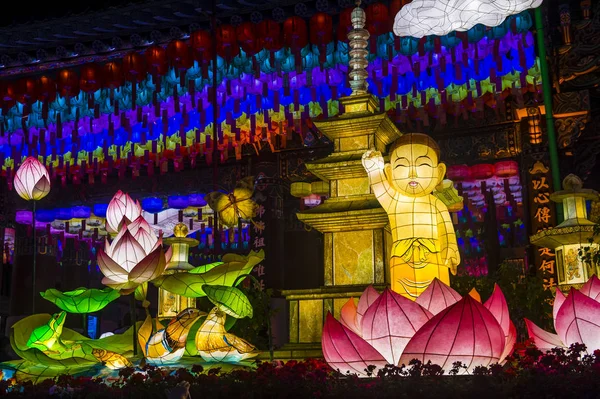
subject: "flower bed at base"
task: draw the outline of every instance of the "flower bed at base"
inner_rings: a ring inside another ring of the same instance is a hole
[[[0,395],[9,397],[36,398],[56,397],[67,398],[142,398],[147,399],[167,397],[167,391],[183,381],[190,383],[191,399],[221,397],[254,398],[391,398],[433,397],[438,398],[519,398],[532,397],[555,398],[569,397],[586,398],[598,397],[600,390],[600,350],[588,355],[583,345],[573,345],[567,350],[557,349],[544,353],[531,346],[521,344],[505,364],[476,369],[471,375],[456,375],[463,366],[457,363],[443,376],[439,366],[414,362],[406,367],[387,366],[371,378],[361,378],[336,373],[322,360],[311,359],[300,361],[262,363],[254,370],[235,370],[224,373],[217,369],[204,370],[201,365],[170,371],[150,366],[139,369],[128,368],[120,371],[118,379],[110,380],[75,377],[65,375],[36,384],[28,383],[18,384],[10,380],[0,381]]]

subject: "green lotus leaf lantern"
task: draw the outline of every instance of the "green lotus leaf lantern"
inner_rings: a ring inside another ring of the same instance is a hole
[[[120,296],[119,292],[109,287],[102,289],[97,289],[79,288],[72,291],[62,292],[56,289],[50,289],[40,293],[43,298],[57,305],[62,310],[72,313],[80,313],[78,314],[92,313],[100,310]]]
[[[253,318],[253,309],[248,299],[244,293],[236,287],[232,287],[219,285],[204,285],[202,288],[211,302],[221,310],[227,314],[238,319],[246,317]]]
[[[202,274],[207,272],[214,268],[214,267],[219,266],[223,264],[223,262],[215,262],[203,265],[202,265],[188,271],[188,273],[193,274]]]

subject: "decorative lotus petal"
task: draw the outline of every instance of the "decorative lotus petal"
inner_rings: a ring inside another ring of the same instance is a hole
[[[134,238],[142,247],[146,255],[153,251],[156,247],[158,243],[159,239],[153,231],[145,219],[141,216],[126,227],[130,232]]]
[[[400,359],[399,364],[407,364],[413,359],[417,359],[425,363],[429,361],[440,366],[445,370],[449,369],[455,361],[459,361],[467,366],[467,370],[472,370],[477,366],[486,366],[499,361],[505,347],[505,337],[500,325],[492,314],[479,302],[467,295],[462,299],[436,315],[421,327],[408,343]]]
[[[214,305],[227,314],[233,317],[240,319],[246,317],[253,318],[253,309],[246,295],[238,289],[233,287],[218,285],[204,285],[202,288],[208,298]]]
[[[555,322],[558,335],[564,344],[568,346],[574,343],[584,343],[589,351],[600,349],[600,304],[587,296],[572,288],[568,296],[558,311]]]
[[[380,294],[374,288],[371,284],[365,290],[361,296],[358,303],[357,308],[356,324],[359,328],[362,324],[362,319],[364,314],[374,301],[378,298]]]
[[[119,292],[108,287],[102,290],[98,289],[79,288],[75,290],[66,292],[62,292],[56,289],[49,289],[44,292],[40,293],[43,298],[55,304],[62,310],[72,313],[90,313],[98,311],[102,309],[108,304],[116,299],[120,296]]]
[[[435,277],[427,288],[421,295],[417,297],[416,302],[434,315],[451,305],[462,299],[461,295],[453,289]]]
[[[104,251],[100,249],[97,256],[97,262],[100,269],[103,275],[115,283],[124,283],[128,281],[128,275],[127,271],[109,257]]]
[[[359,335],[362,335],[361,330],[357,322],[357,306],[352,296],[342,307],[340,313],[340,321],[343,325]]]
[[[553,323],[556,331],[556,324],[557,316],[558,312],[566,299],[565,295],[558,289],[557,289],[555,293],[555,297],[553,305]]]
[[[328,364],[334,369],[338,369],[343,373],[355,373],[365,376],[365,371],[369,365],[373,365],[379,368],[383,368],[387,363],[384,357],[374,348],[359,336],[339,322],[328,312],[323,329],[322,342],[322,348],[324,357]]]
[[[506,337],[504,349],[499,361],[501,364],[508,356],[512,354],[517,338],[517,332],[514,324],[510,320],[508,334]]]
[[[581,287],[580,292],[585,295],[595,300],[600,302],[600,280],[595,274],[590,277],[590,279]]]
[[[494,284],[494,289],[492,294],[488,300],[483,304],[494,316],[500,325],[504,333],[505,337],[508,337],[511,323],[509,316],[508,306],[505,298],[500,288],[497,284]]]
[[[223,256],[223,264],[215,267],[203,274],[194,274],[187,272],[182,272],[169,275],[163,275],[153,281],[154,285],[173,293],[187,297],[194,298],[205,296],[206,294],[202,288],[203,285],[214,285],[233,286],[235,280],[239,284],[242,280],[237,280],[239,276],[247,274],[259,263],[264,259],[264,250],[257,252],[251,251],[249,255],[245,256],[238,255],[229,257]]]
[[[556,347],[565,347],[558,335],[550,333],[542,329],[529,320],[525,318],[524,320],[526,324],[529,336],[533,341],[536,347],[540,350],[544,351],[549,350]]]
[[[361,331],[363,339],[372,346],[391,364],[397,365],[404,348],[413,336],[433,315],[428,311],[415,302],[396,293],[386,288],[379,298],[368,308],[362,319]]]
[[[119,190],[108,204],[106,215],[106,228],[108,232],[113,233],[117,232],[120,230],[125,218],[130,221],[136,220],[143,213],[139,201],[134,202],[128,194],[126,194]]]
[[[166,262],[163,248],[159,247],[139,262],[131,271],[128,277],[129,281],[139,284],[155,279],[163,273],[166,266]]]
[[[14,187],[19,196],[27,201],[32,200],[36,201],[45,197],[49,192],[51,187],[49,174],[45,166],[36,158],[29,156],[21,165],[15,174],[14,181]]]
[[[110,257],[118,264],[129,273],[146,255],[143,248],[135,239],[128,230],[120,238],[113,241],[111,245],[111,252]]]

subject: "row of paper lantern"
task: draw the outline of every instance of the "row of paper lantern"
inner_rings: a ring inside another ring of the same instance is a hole
[[[212,136],[212,126],[205,125],[211,113],[200,113],[195,110],[186,113],[186,105],[191,105],[190,97],[182,97],[183,111],[168,118],[154,118],[154,112],[150,106],[144,110],[144,122],[128,122],[137,118],[136,112],[130,111],[128,117],[112,120],[106,115],[98,119],[84,117],[79,124],[75,121],[62,124],[62,138],[57,138],[57,134],[33,127],[27,130],[30,140],[25,140],[21,134],[6,135],[0,139],[0,161],[4,171],[14,168],[14,160],[30,154],[38,154],[48,157],[44,162],[54,168],[63,168],[67,165],[80,166],[86,161],[89,169],[96,162],[105,162],[111,158],[116,162],[125,159],[130,160],[129,155],[142,158],[148,152],[152,158],[159,153],[171,151],[175,155],[185,155],[190,152],[202,153],[203,149],[192,147],[201,145],[201,135]],[[322,116],[327,117],[339,113],[338,101],[329,100],[323,104],[313,102],[298,105],[298,112],[292,102],[287,106],[279,105],[279,111],[251,114],[242,113],[236,119],[230,111],[222,110],[221,115],[225,114],[220,126],[219,138],[226,141],[218,143],[221,151],[234,143],[240,144],[269,139],[269,133],[274,128],[281,132],[281,123],[294,126],[297,115],[305,115],[305,119]],[[428,101],[428,107],[423,111],[435,118],[435,100],[436,91],[432,90],[410,100],[416,102]],[[380,99],[380,104],[382,108],[392,112],[402,110],[407,103],[404,97],[392,101],[391,97]],[[420,111],[410,107],[402,114],[406,117],[424,118]],[[184,136],[178,133],[186,121],[191,129]],[[486,90],[495,90],[484,80],[479,87]],[[264,127],[268,128],[267,137],[254,131]],[[205,146],[212,149],[212,144],[207,136]],[[452,114],[456,109],[448,104],[447,110]],[[465,105],[467,107],[471,97],[467,96]],[[492,102],[495,103],[495,97],[490,94]],[[247,102],[253,103],[251,95]],[[174,107],[172,99],[168,104]],[[474,100],[471,106],[478,106]],[[80,134],[75,134],[75,127]],[[89,126],[93,126],[93,130],[89,130]],[[82,175],[89,173],[87,169]],[[302,134],[302,130],[296,132]]]
[[[479,87],[485,79],[496,86],[495,91],[501,91],[515,83],[522,87],[540,81],[533,44],[533,35],[529,32],[523,37],[513,38],[511,33],[500,40],[499,46],[488,42],[478,51],[479,45],[464,49],[459,45],[456,51],[450,53],[443,51],[435,57],[397,56],[390,62],[379,60],[372,61],[368,67],[371,92],[380,97],[411,94],[418,98],[417,93],[432,89],[445,90],[450,96],[449,101],[461,101],[452,93],[464,86],[465,92],[472,91],[475,98],[481,96],[486,90]],[[166,101],[171,97],[177,98],[188,93],[193,97],[192,107],[197,108],[195,103],[210,104],[209,87],[213,81],[198,75],[199,65],[196,61],[194,67],[187,71],[188,80],[193,83],[188,86],[181,85],[173,70],[165,75],[163,83],[150,75],[136,83],[127,82],[114,89],[98,87],[89,92],[71,92],[66,96],[48,96],[48,89],[36,89],[35,82],[23,84],[28,96],[16,93],[12,86],[6,86],[2,96],[4,104],[2,116],[8,132],[24,128],[43,127],[53,124],[88,117],[98,118],[102,114],[118,114],[120,110],[125,110]],[[218,102],[223,105],[229,100],[233,100],[231,111],[240,114],[235,109],[253,111],[247,108],[265,109],[276,108],[279,102],[283,105],[318,101],[321,97],[337,99],[337,92],[343,93],[347,88],[346,80],[347,72],[346,61],[326,71],[312,65],[300,72],[294,70],[284,74],[264,72],[256,74],[250,69],[244,68],[237,71],[218,69]],[[250,94],[262,100],[244,108],[242,103]],[[48,78],[42,77],[37,80],[44,83]]]
[[[158,45],[149,46],[143,54],[132,52],[124,56],[121,63],[112,61],[100,67],[94,64],[87,64],[81,67],[78,73],[71,69],[61,70],[53,80],[50,76],[43,76],[39,79],[25,78],[15,82],[3,82],[0,88],[3,105],[10,107],[17,102],[28,103],[36,99],[54,99],[57,94],[66,97],[76,96],[79,92],[92,93],[103,87],[118,88],[126,82],[143,82],[149,74],[157,81],[157,77],[168,75],[170,69],[181,72],[180,81],[183,87],[185,75],[190,68],[195,68],[194,74],[209,78],[210,68],[205,67],[213,60],[213,39],[216,35],[221,70],[241,69],[246,73],[275,71],[274,61],[276,56],[279,67],[290,72],[302,68],[306,70],[318,66],[334,67],[338,62],[347,63],[347,32],[351,29],[350,14],[353,8],[348,8],[340,14],[337,41],[342,45],[334,46],[333,41],[331,16],[319,12],[311,18],[309,32],[305,21],[299,17],[291,17],[283,23],[283,35],[278,23],[266,19],[255,26],[250,23],[243,23],[236,28],[230,25],[220,25],[214,35],[205,30],[192,33],[189,44],[181,40],[174,40],[164,48]],[[385,4],[375,3],[367,7],[367,26],[374,38],[371,60],[377,57],[389,60],[397,54],[410,55],[418,53],[422,56],[427,52],[442,53],[442,45],[447,51],[459,45],[503,38],[510,33],[510,25],[515,33],[527,32],[532,24],[530,15],[526,12],[509,18],[500,26],[488,29],[481,26],[474,27],[467,32],[459,32],[440,38],[432,37],[419,40],[412,38],[395,38],[390,32],[394,13],[388,14]],[[345,53],[335,61],[334,52]],[[490,46],[497,49],[502,46]]]
[[[518,176],[519,172],[518,162],[511,160],[504,161],[500,161],[494,164],[488,164],[486,163],[469,166],[464,164],[458,165],[452,165],[447,168],[447,177],[454,182],[461,182],[471,180],[485,180],[493,177],[504,178],[508,178]]]

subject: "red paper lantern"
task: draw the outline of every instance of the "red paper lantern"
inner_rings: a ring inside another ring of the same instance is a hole
[[[207,63],[211,61],[213,57],[212,37],[210,32],[203,30],[199,30],[192,33],[190,43],[192,48],[195,53],[195,57],[203,63]]]
[[[169,62],[171,66],[179,70],[183,70],[191,68],[193,65],[193,60],[190,48],[186,43],[181,40],[174,40],[169,43],[166,50]]]
[[[123,75],[127,81],[135,82],[139,82],[143,81],[146,77],[146,66],[144,57],[140,54],[136,52],[130,52],[124,56],[122,65]]]
[[[42,76],[37,79],[36,85],[37,83],[37,87],[38,99],[41,101],[47,100],[50,101],[54,101],[56,97],[56,84],[53,79],[47,76]]]
[[[71,97],[79,95],[79,78],[73,70],[64,69],[58,73],[57,80],[57,88],[59,93],[64,97]]]
[[[512,177],[517,175],[519,171],[517,162],[512,160],[503,161],[497,162],[494,166],[495,174],[497,177],[506,178]]]
[[[81,90],[87,93],[92,93],[96,91],[101,88],[102,84],[102,80],[100,68],[95,64],[86,64],[81,68],[80,73],[80,79],[79,83]]]
[[[332,41],[332,17],[325,13],[316,13],[311,17],[310,22],[310,39],[312,44],[320,46],[325,46]]]
[[[37,81],[33,78],[21,78],[17,83],[17,96],[16,100],[24,104],[32,101],[36,101],[38,97],[38,86]]]
[[[272,20],[266,19],[259,23],[256,27],[256,34],[259,48],[263,48],[269,51],[279,51],[282,47],[281,29],[280,24]]]
[[[225,24],[218,27],[216,32],[217,40],[217,54],[226,60],[230,60],[238,55],[239,55],[239,46],[237,40],[236,30],[233,26],[228,24]]]
[[[103,82],[105,87],[112,88],[117,88],[123,84],[123,75],[122,68],[120,64],[116,62],[109,62],[104,65],[102,69],[103,77]]]
[[[391,30],[390,15],[387,6],[381,3],[374,3],[367,6],[366,11],[366,28],[372,36],[378,36],[385,33],[389,33]]]
[[[476,179],[480,180],[487,179],[493,176],[494,174],[494,166],[491,164],[479,164],[471,167],[471,173],[473,178]]]
[[[150,74],[155,78],[161,75],[165,75],[168,71],[167,58],[166,50],[161,46],[157,45],[153,45],[148,48],[145,52],[146,63],[147,63]]]
[[[256,36],[256,25],[250,22],[242,22],[236,29],[236,33],[237,41],[244,52],[251,56],[255,54],[262,49],[259,46],[259,42]]]
[[[449,179],[456,182],[468,180],[471,176],[470,168],[466,165],[449,165],[446,174]]]
[[[305,47],[308,43],[307,38],[307,29],[306,22],[301,18],[297,16],[289,17],[284,23],[284,33],[283,38],[285,46],[291,49],[296,51]]]
[[[353,9],[352,7],[343,10],[339,15],[338,25],[337,32],[337,40],[343,42],[348,43],[348,34],[353,28],[351,20],[351,16]]]
[[[12,108],[16,104],[17,94],[16,86],[14,82],[4,82],[0,81],[0,92],[2,97],[1,99],[3,108]]]

